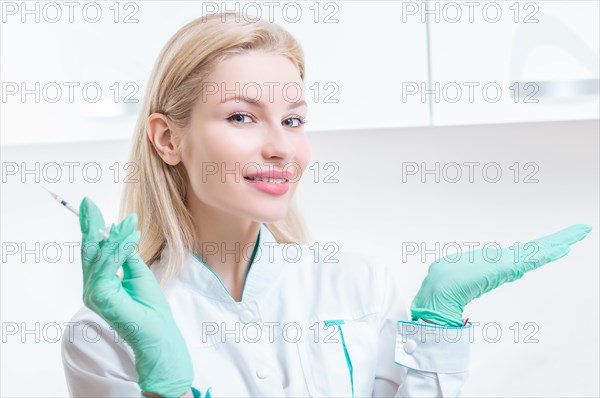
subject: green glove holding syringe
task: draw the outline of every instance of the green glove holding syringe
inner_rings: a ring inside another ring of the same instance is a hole
[[[138,383],[143,391],[157,394],[163,397],[180,397],[191,389],[194,374],[192,362],[184,340],[174,320],[169,306],[151,270],[140,257],[135,248],[140,238],[140,234],[137,230],[137,214],[130,214],[118,225],[107,229],[102,214],[96,205],[88,197],[84,198],[78,211],[60,196],[43,187],[60,204],[79,217],[82,236],[81,254],[83,273],[83,300],[85,305],[104,319],[131,347],[135,356],[135,366],[138,377]],[[122,265],[124,273],[122,281],[116,273]],[[211,397],[209,392],[205,398]]]
[[[180,397],[191,389],[195,397],[201,397],[201,393],[192,387],[194,375],[193,366],[185,341],[174,320],[169,306],[151,270],[140,257],[135,248],[140,238],[140,232],[136,231],[137,214],[130,214],[118,225],[107,229],[102,214],[96,205],[87,197],[82,200],[78,211],[60,196],[44,188],[60,204],[79,217],[82,236],[83,300],[86,306],[103,318],[131,347],[135,356],[135,366],[138,377],[138,383],[143,392],[153,393],[163,397]],[[122,265],[124,274],[122,281],[116,273]],[[205,398],[210,398],[210,388],[206,393]]]
[[[84,304],[102,317],[129,344],[135,355],[135,367],[139,378],[138,383],[143,391],[155,393],[163,397],[179,397],[191,390],[194,374],[192,362],[185,341],[174,320],[169,306],[152,272],[140,257],[135,249],[140,237],[140,232],[135,230],[137,225],[137,214],[130,214],[117,226],[113,225],[107,239],[103,239],[95,232],[105,228],[104,220],[98,207],[88,198],[84,198],[79,208],[79,216],[82,235],[83,296]],[[122,265],[124,273],[122,281],[116,273]]]

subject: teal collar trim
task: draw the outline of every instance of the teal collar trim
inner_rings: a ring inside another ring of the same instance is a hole
[[[270,287],[274,285],[274,281],[278,278],[282,270],[281,264],[277,255],[278,251],[272,249],[278,245],[274,236],[265,225],[261,224],[249,267],[242,291],[241,303],[255,300]],[[188,251],[188,256],[177,278],[190,287],[196,292],[214,300],[229,303],[237,303],[217,275],[205,264],[192,253]],[[168,252],[165,248],[163,255]]]
[[[190,253],[202,266],[206,267],[207,270],[211,272],[221,285],[223,289],[227,292],[233,301],[235,300],[216,273],[194,254]],[[258,247],[259,247],[260,241],[261,230],[259,229],[257,240],[254,247],[249,266],[248,273],[249,274],[252,268],[252,264],[254,263]],[[244,281],[244,285],[242,291],[241,301],[243,301],[244,291],[246,286],[246,282],[248,279],[248,275]]]

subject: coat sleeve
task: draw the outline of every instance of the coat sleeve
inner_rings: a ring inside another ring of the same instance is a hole
[[[417,397],[425,396],[452,397],[460,396],[461,389],[468,375],[471,324],[465,327],[443,327],[419,321],[411,322],[405,303],[400,296],[398,281],[399,275],[397,270],[379,264],[379,280],[381,307],[379,346],[374,388],[372,396]]]
[[[75,397],[142,397],[141,390],[137,382],[138,378],[135,368],[133,351],[123,340],[102,318],[86,307],[82,307],[71,319],[61,341],[61,349],[63,365],[70,396]]]

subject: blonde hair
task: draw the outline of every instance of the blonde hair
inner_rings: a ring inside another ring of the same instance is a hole
[[[228,56],[245,53],[252,50],[260,50],[286,56],[297,68],[304,82],[304,57],[302,48],[292,35],[279,25],[261,20],[248,22],[235,13],[221,13],[200,17],[183,26],[164,46],[152,70],[137,121],[129,159],[138,169],[138,180],[134,183],[125,183],[121,201],[120,218],[133,212],[138,214],[138,229],[141,233],[138,249],[140,256],[149,266],[159,259],[164,248],[168,247],[169,257],[162,260],[164,268],[159,280],[162,285],[179,270],[189,251],[195,249],[197,240],[192,218],[186,204],[188,185],[188,175],[182,163],[172,166],[162,160],[147,135],[146,124],[149,116],[156,112],[165,114],[178,127],[183,128],[188,125],[193,105],[202,93],[203,82],[221,60]],[[308,238],[305,225],[294,201],[292,201],[284,218],[278,222],[265,224],[278,242],[305,244]]]

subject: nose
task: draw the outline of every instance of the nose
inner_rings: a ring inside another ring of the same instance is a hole
[[[266,131],[262,148],[262,154],[265,159],[270,161],[279,160],[285,163],[292,160],[295,152],[295,146],[296,142],[293,138],[294,132],[285,127],[280,123],[275,122],[269,124]]]

